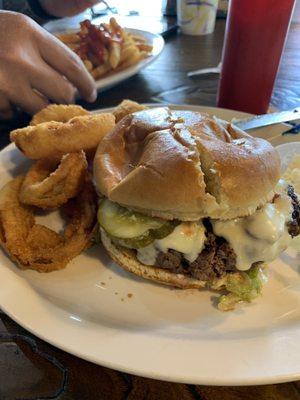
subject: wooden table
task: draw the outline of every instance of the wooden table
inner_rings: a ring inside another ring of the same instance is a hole
[[[175,384],[147,379],[125,374],[95,365],[68,354],[49,345],[23,329],[4,314],[0,312],[0,400],[27,399],[54,399],[65,400],[73,399],[86,400],[101,399],[159,400],[170,399],[187,400],[194,399],[211,400],[215,399],[230,400],[251,400],[284,399],[293,400],[300,399],[300,384],[296,382],[283,384],[254,387],[216,387]],[[93,108],[116,105],[125,97],[142,102],[151,102],[155,101],[205,105],[215,105],[215,101],[218,76],[212,75],[190,79],[185,75],[188,71],[199,68],[217,65],[220,61],[225,22],[219,19],[214,34],[202,37],[174,36],[168,39],[165,50],[161,57],[143,72],[120,85],[100,95],[96,103],[87,107]],[[276,108],[285,109],[300,105],[300,24],[293,24],[291,28],[289,37],[274,91],[272,103]],[[0,149],[9,143],[8,136],[9,130],[13,127],[25,125],[29,118],[21,114],[19,118],[9,123],[0,123]]]

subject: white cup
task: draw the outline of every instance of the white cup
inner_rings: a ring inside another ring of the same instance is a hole
[[[215,25],[216,15],[218,4],[218,0],[177,0],[177,14],[178,24],[182,33],[188,35],[204,35],[212,33],[214,30]]]

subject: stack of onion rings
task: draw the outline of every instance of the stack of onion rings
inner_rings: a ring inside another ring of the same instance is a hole
[[[0,191],[0,244],[19,267],[25,269],[29,268],[42,272],[47,272],[64,268],[70,260],[82,252],[91,242],[96,220],[97,197],[89,175],[85,152],[92,154],[103,137],[107,133],[115,126],[115,117],[110,113],[93,115],[79,106],[50,105],[33,117],[30,126],[11,132],[11,139],[22,152],[29,158],[36,160],[25,176],[16,178],[5,185]],[[34,213],[36,207],[44,209],[59,209],[67,218],[67,224],[62,234],[58,233],[46,227],[35,222]]]
[[[18,177],[7,183],[0,191],[0,244],[3,248],[21,269],[33,269],[40,272],[47,272],[64,268],[70,260],[79,254],[90,245],[96,221],[97,197],[89,176],[86,154],[92,155],[103,137],[115,127],[115,119],[119,120],[125,115],[146,108],[137,103],[127,100],[117,107],[114,113],[92,114],[77,105],[50,105],[34,116],[29,126],[11,132],[10,138],[24,154],[35,162],[24,177]],[[66,214],[67,224],[62,234],[58,233],[46,227],[35,222],[34,213],[36,207],[44,209],[58,209]]]
[[[48,272],[64,268],[70,260],[79,254],[89,246],[95,224],[96,216],[96,195],[92,183],[87,180],[78,196],[65,204],[65,206],[69,219],[63,233],[60,234],[44,226],[35,223],[34,215],[32,208],[22,204],[19,200],[19,193],[24,180],[24,177],[17,177],[5,185],[0,192],[0,243],[5,250],[14,261],[23,269],[29,268],[42,272]]]

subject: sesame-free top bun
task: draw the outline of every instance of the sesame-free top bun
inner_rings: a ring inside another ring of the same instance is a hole
[[[207,115],[189,111],[172,111],[167,108],[154,108],[125,116],[116,126],[99,144],[94,161],[94,180],[99,192],[111,200],[131,209],[150,215],[167,219],[194,220],[205,217],[228,219],[251,214],[259,206],[265,203],[273,197],[274,189],[280,175],[280,160],[277,151],[265,140],[252,137],[229,123],[212,118]]]

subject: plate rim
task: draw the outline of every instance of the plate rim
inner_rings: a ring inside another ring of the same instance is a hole
[[[300,367],[299,371],[293,374],[289,373],[283,373],[271,376],[252,377],[248,378],[242,377],[240,380],[235,377],[230,379],[224,376],[223,378],[218,377],[217,379],[213,377],[209,380],[206,378],[197,377],[197,379],[186,376],[168,376],[167,372],[164,373],[152,371],[145,373],[145,371],[140,372],[132,367],[127,367],[123,365],[118,365],[114,362],[106,361],[95,359],[93,355],[84,354],[82,350],[71,348],[68,343],[63,345],[55,339],[43,334],[32,327],[28,321],[24,321],[24,317],[20,317],[17,312],[12,311],[10,307],[3,306],[3,290],[0,293],[0,302],[2,310],[11,318],[34,335],[61,349],[84,359],[106,367],[141,376],[146,376],[150,378],[174,382],[208,385],[236,385],[234,386],[247,385],[268,384],[285,382],[300,379]],[[186,105],[175,105],[176,108],[183,108],[187,109],[193,107],[203,110],[204,109],[213,109],[220,110],[215,107],[211,107]],[[0,151],[0,152],[9,151],[14,148],[14,144],[10,144]],[[103,112],[111,110],[111,108],[104,108],[102,109],[94,110],[94,112]],[[27,281],[16,275],[18,280],[20,279],[23,284],[27,285]],[[31,287],[31,289],[34,297],[39,295]],[[165,104],[154,103],[153,106],[162,106]],[[40,297],[42,304],[47,300]],[[13,273],[7,266],[5,270]],[[55,308],[57,307],[50,302],[50,306]],[[59,311],[68,314],[63,309]],[[2,276],[3,270],[0,271],[0,276]],[[171,107],[174,105],[167,104]],[[232,112],[234,110],[227,110]]]

